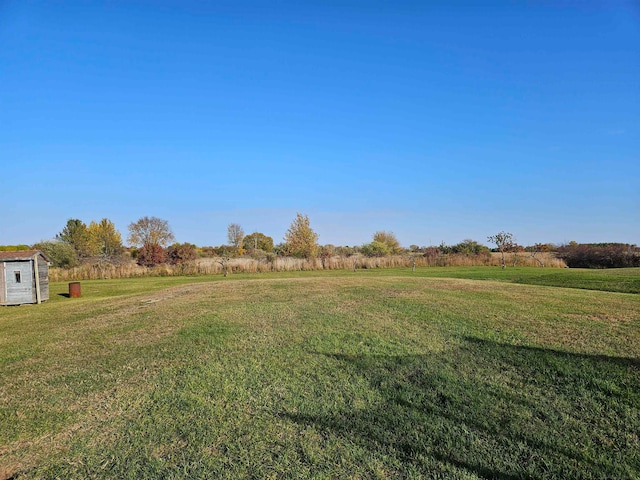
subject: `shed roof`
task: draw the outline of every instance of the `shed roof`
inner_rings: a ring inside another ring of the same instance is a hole
[[[42,252],[38,250],[21,250],[19,251],[0,251],[0,261],[13,261],[28,260],[39,254],[41,256],[49,263],[53,263],[51,259],[47,255]]]

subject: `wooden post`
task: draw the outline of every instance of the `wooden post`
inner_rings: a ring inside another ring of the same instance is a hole
[[[36,299],[36,303],[39,304],[41,303],[41,298],[40,285],[39,276],[38,259],[38,255],[37,253],[34,257],[34,261],[33,266],[34,264],[35,277]]]

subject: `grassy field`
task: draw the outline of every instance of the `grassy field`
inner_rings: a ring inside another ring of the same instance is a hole
[[[0,479],[45,478],[502,478],[640,478],[640,294],[640,270],[590,271],[487,267],[315,272],[205,277],[162,277],[82,282],[82,299],[66,299],[67,283],[52,284],[51,300],[39,306],[0,307]]]

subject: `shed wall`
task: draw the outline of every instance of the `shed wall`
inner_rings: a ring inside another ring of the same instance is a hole
[[[35,293],[33,265],[31,261],[17,261],[13,262],[5,262],[5,269],[6,295],[6,300],[5,304],[12,305],[31,303],[35,302]]]
[[[4,262],[0,262],[0,305],[5,305],[6,303],[6,292],[5,271],[5,264]]]

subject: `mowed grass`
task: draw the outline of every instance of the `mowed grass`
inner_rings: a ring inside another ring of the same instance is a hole
[[[82,299],[63,298],[68,284],[53,284],[51,300],[41,305],[0,308],[0,478],[638,478],[640,474],[640,295],[588,289],[572,270],[513,269],[510,279],[499,269],[448,269],[389,270],[220,277],[154,278],[82,282]],[[555,274],[552,284],[579,287],[516,284],[513,275],[534,280],[542,274]],[[605,272],[607,286],[619,278],[637,278],[637,271]]]
[[[462,278],[480,280],[487,280],[534,285],[550,286],[629,293],[640,293],[640,268],[602,269],[561,269],[553,268],[509,267],[503,270],[498,267],[479,267],[439,268],[422,268],[413,273],[421,276],[441,278]]]

